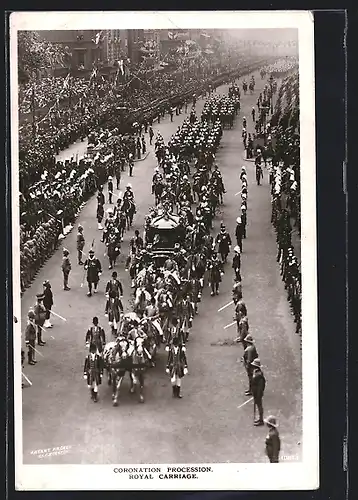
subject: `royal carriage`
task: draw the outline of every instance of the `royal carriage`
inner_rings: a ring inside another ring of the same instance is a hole
[[[178,243],[181,245],[184,243],[186,234],[185,227],[181,225],[179,216],[166,212],[161,215],[159,215],[152,220],[149,227],[146,232],[146,245],[151,244],[151,252],[156,265],[157,267],[162,267],[167,259],[175,253],[175,244]]]

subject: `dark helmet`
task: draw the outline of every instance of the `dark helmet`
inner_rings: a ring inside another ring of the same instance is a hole
[[[98,317],[93,317],[93,323],[94,325],[98,325],[99,319],[98,321]]]

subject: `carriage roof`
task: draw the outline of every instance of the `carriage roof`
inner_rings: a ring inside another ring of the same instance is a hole
[[[179,222],[180,220],[178,216],[170,214],[165,214],[158,216],[152,220],[150,226],[157,229],[174,229],[178,227],[179,226]]]

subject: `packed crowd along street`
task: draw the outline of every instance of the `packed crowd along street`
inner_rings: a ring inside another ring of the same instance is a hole
[[[107,83],[89,82],[95,90],[88,101],[83,97],[81,110],[57,128],[56,121],[63,111],[53,117],[37,142],[25,134],[20,165],[21,256],[23,408],[23,441],[24,463],[76,463],[81,464],[136,463],[276,462],[282,460],[298,461],[301,457],[301,294],[299,249],[300,201],[298,67],[296,58],[256,59],[199,84],[198,80],[170,87],[171,99],[153,103],[153,88],[126,96],[127,111],[144,104],[144,111],[136,113],[123,132],[123,120],[107,110],[104,96]],[[66,446],[63,453],[46,452]],[[80,81],[75,86],[85,95]],[[163,80],[155,91],[162,92]],[[67,91],[66,79],[61,90]]]

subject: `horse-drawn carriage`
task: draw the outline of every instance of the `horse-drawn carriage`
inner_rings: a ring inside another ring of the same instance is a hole
[[[181,246],[184,242],[186,233],[185,228],[181,225],[179,216],[166,212],[161,215],[159,215],[152,220],[146,232],[146,244],[151,244],[151,252],[153,256],[153,259],[158,267],[162,267],[164,263],[175,251],[175,244],[179,243]]]

